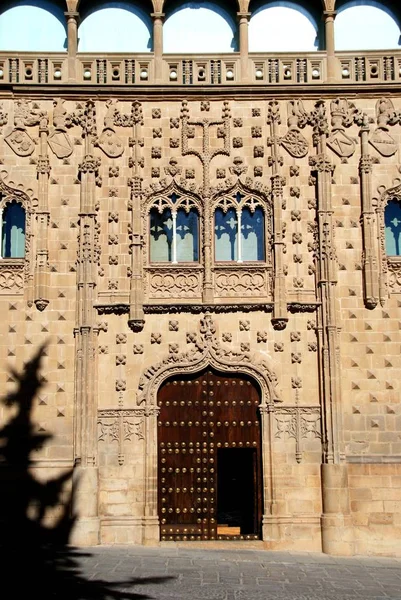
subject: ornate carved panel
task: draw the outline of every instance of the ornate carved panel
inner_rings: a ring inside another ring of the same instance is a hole
[[[401,257],[393,257],[388,259],[388,287],[390,293],[401,293]]]
[[[108,444],[116,443],[118,446],[118,461],[120,465],[124,464],[125,457],[124,452],[124,447],[128,444],[138,441],[144,440],[144,410],[120,409],[106,409],[98,411],[98,442]]]
[[[268,293],[268,274],[266,269],[260,268],[252,268],[242,266],[238,267],[232,267],[228,268],[224,267],[214,269],[214,283],[215,295],[222,298],[233,297],[240,299],[266,297]]]
[[[12,262],[12,261],[7,260],[0,263],[0,295],[19,294],[23,294],[24,278],[24,261],[22,260]]]
[[[164,299],[201,299],[203,272],[201,268],[197,269],[192,267],[186,268],[181,265],[176,267],[164,268],[150,268],[146,269],[146,295],[149,300]]]
[[[295,451],[297,463],[301,462],[302,456],[302,440],[307,439],[316,439],[320,441],[322,437],[321,426],[321,414],[320,407],[316,406],[313,407],[296,405],[296,406],[276,408],[274,412],[274,435],[276,439],[291,439],[295,440]],[[297,382],[293,382],[293,387],[298,387]]]

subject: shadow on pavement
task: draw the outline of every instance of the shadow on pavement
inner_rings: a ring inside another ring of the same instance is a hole
[[[0,430],[0,561],[1,569],[0,596],[5,600],[9,598],[28,598],[36,595],[43,600],[53,599],[64,600],[106,600],[130,599],[137,600],[155,598],[141,592],[123,591],[136,585],[161,584],[173,578],[162,576],[111,582],[89,579],[83,574],[82,564],[91,554],[69,546],[70,535],[76,518],[72,511],[73,495],[71,483],[72,468],[53,479],[45,481],[36,479],[31,455],[45,446],[53,436],[42,431],[31,421],[37,395],[44,384],[40,369],[42,359],[46,351],[46,345],[42,345],[21,372],[9,371],[16,383],[16,390],[1,399],[5,414],[4,425]]]

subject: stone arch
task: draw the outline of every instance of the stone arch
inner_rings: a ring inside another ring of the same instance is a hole
[[[165,198],[166,199],[174,193],[190,200],[196,207],[200,215],[202,215],[203,209],[202,201],[199,195],[183,187],[173,178],[167,186],[161,187],[157,190],[153,191],[148,195],[144,205],[144,215],[149,213],[150,208],[152,207],[157,200]],[[171,168],[172,161],[170,161],[170,166]],[[177,169],[181,172],[181,169]]]
[[[1,199],[0,202],[3,207],[8,203],[11,203],[12,201],[16,201],[21,204],[27,213],[32,211],[32,203],[31,199],[28,194],[19,187],[13,187],[14,182],[10,182],[7,184],[4,180],[7,176],[7,172],[3,170],[0,174],[0,195]]]
[[[220,202],[222,198],[232,196],[239,194],[246,197],[254,196],[263,207],[266,217],[271,218],[272,214],[272,206],[270,194],[267,190],[263,190],[259,188],[253,187],[253,180],[249,177],[245,183],[239,179],[232,185],[223,190],[220,190],[211,197],[211,207],[213,208]]]

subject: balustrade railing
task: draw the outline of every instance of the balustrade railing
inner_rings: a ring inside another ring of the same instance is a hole
[[[323,84],[327,77],[327,56],[325,52],[267,54],[259,53],[250,53],[245,70],[243,61],[238,53],[215,55],[166,55],[157,60],[152,53],[134,54],[78,54],[76,58],[68,58],[67,53],[24,53],[0,52],[0,84],[61,84],[93,86],[110,85],[130,86],[135,85],[202,86],[251,84],[256,85],[280,85],[290,86]],[[337,68],[337,81],[343,84],[385,82],[401,82],[401,50],[386,51],[340,52],[336,54]]]

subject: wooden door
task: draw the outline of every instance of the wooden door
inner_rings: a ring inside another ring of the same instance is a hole
[[[194,376],[176,376],[165,382],[159,391],[158,400],[160,411],[158,422],[158,505],[162,540],[258,539],[260,535],[262,511],[261,476],[261,441],[259,412],[260,394],[255,384],[245,376],[231,376],[208,369]],[[232,485],[237,485],[238,493],[229,494]],[[242,501],[236,496],[243,493]],[[222,470],[219,474],[219,464]]]

